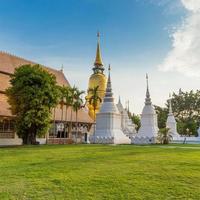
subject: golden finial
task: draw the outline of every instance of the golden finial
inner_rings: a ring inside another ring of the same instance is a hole
[[[97,45],[96,58],[94,64],[95,68],[96,66],[99,67],[103,66],[102,58],[101,58],[100,43],[100,34],[98,30],[97,34],[98,40]]]

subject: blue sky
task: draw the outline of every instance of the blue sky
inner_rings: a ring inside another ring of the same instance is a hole
[[[86,91],[88,80],[91,71],[95,55],[96,45],[96,33],[98,29],[101,34],[101,42],[102,56],[106,68],[110,62],[112,67],[113,87],[115,96],[121,95],[124,102],[129,98],[132,111],[140,113],[143,105],[145,88],[145,73],[149,72],[153,98],[156,104],[163,105],[170,91],[174,91],[181,87],[188,89],[196,89],[196,82],[187,86],[184,81],[198,80],[198,76],[194,78],[188,77],[183,73],[176,70],[159,70],[159,65],[163,63],[167,56],[173,49],[173,40],[170,36],[180,27],[183,21],[186,20],[190,12],[184,3],[185,0],[75,0],[0,0],[0,49],[55,68],[59,69],[63,63],[65,73],[71,84],[75,84]],[[195,0],[189,0],[192,4]],[[166,64],[163,64],[163,68],[166,68]],[[179,84],[182,80],[183,85]]]
[[[22,49],[20,53],[24,53],[26,46],[37,47],[43,48],[46,51],[40,53],[45,54],[62,55],[74,57],[77,53],[84,57],[92,57],[94,53],[96,31],[99,30],[102,35],[102,48],[104,56],[115,58],[117,56],[128,57],[130,53],[137,58],[137,54],[152,52],[161,54],[160,49],[164,55],[169,45],[169,40],[167,32],[163,29],[171,25],[180,19],[181,15],[174,13],[170,15],[163,14],[167,5],[163,6],[159,6],[144,0],[139,1],[135,0],[76,0],[27,0],[1,0],[0,15],[1,35],[17,44],[20,42],[25,45],[19,48]],[[6,45],[4,48],[10,50]],[[37,53],[33,49],[33,54]],[[162,45],[164,43],[167,45]]]

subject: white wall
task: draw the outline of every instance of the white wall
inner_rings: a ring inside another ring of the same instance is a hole
[[[22,145],[22,139],[20,138],[15,134],[15,138],[5,139],[7,138],[0,138],[0,146],[5,146],[18,145]],[[46,144],[46,138],[37,138],[37,141],[41,144]]]

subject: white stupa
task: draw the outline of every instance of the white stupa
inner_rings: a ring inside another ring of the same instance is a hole
[[[173,138],[173,140],[177,140],[180,136],[177,131],[177,123],[173,114],[172,108],[171,97],[169,100],[169,111],[167,120],[166,125],[167,128],[169,128],[169,131]]]
[[[197,131],[198,132],[198,136],[200,139],[200,126]]]
[[[110,75],[110,65],[109,68],[109,73],[106,91],[104,99],[99,113],[97,113],[96,118],[96,129],[93,137],[92,138],[92,142],[95,143],[119,144],[130,144],[130,139],[122,132],[121,125],[121,116],[116,105],[115,105],[112,91]]]
[[[136,134],[136,137],[131,137],[132,143],[139,144],[145,144],[156,143],[156,141],[158,134],[158,130],[157,115],[151,101],[149,90],[148,81],[148,75],[146,75],[147,87],[145,103],[141,116],[141,126],[138,132],[138,134]]]
[[[127,109],[124,109],[123,105],[122,105],[120,97],[119,96],[119,100],[117,104],[117,107],[121,115],[121,125],[123,133],[129,137],[131,137],[135,135],[136,133],[135,125],[134,124],[130,118],[129,118]]]

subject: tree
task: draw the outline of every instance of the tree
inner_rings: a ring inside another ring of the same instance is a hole
[[[198,121],[200,120],[200,90],[197,90],[195,93],[192,89],[190,92],[184,92],[181,90],[180,89],[178,94],[173,93],[172,104],[175,116],[184,121],[187,117],[187,119],[192,119]]]
[[[177,131],[182,135],[188,135],[188,129],[190,130],[189,134],[192,135],[197,135],[197,130],[200,124],[200,90],[197,90],[195,93],[192,89],[190,92],[184,92],[180,89],[178,93],[179,94],[173,93],[171,100],[174,115],[176,119],[177,123]],[[155,106],[156,111],[158,115],[158,126],[159,128],[163,128],[166,126],[166,122],[168,114],[169,107],[169,103],[167,100],[165,109],[158,106]]]
[[[89,101],[89,105],[90,103],[93,107],[94,115],[94,123],[96,119],[96,113],[97,107],[102,101],[101,97],[100,97],[98,92],[99,86],[97,86],[93,88],[89,88],[88,93],[92,94],[91,95],[88,100]]]
[[[74,97],[74,101],[72,107],[76,114],[76,140],[77,142],[78,132],[78,111],[82,108],[83,104],[83,99],[81,97],[82,94],[84,94],[84,91],[79,91],[81,90],[76,89]]]
[[[88,100],[89,104],[93,106],[94,116],[94,136],[95,136],[95,127],[96,115],[96,111],[99,104],[100,102],[101,104],[102,100],[100,96],[99,95],[99,91],[98,93],[99,86],[97,86],[93,88],[89,88],[88,93],[90,93],[90,96]],[[95,137],[94,137],[94,141],[95,141]]]
[[[60,93],[61,93],[60,97],[61,113],[61,119],[62,123],[64,120],[65,122],[64,127],[64,137],[66,137],[67,127],[67,120],[68,108],[73,105],[71,104],[73,103],[72,100],[73,100],[71,94],[71,88],[70,86],[66,86],[62,85],[64,86],[60,87]],[[64,106],[65,108],[65,120],[64,119]]]
[[[173,93],[172,100],[172,105],[175,117],[177,120],[177,124],[178,132],[182,134],[187,135],[187,130],[188,128],[193,135],[197,135],[197,129],[199,125],[200,119],[200,90],[198,90],[195,92],[192,90],[188,92],[184,92],[180,89],[178,94]]]
[[[157,115],[158,121],[158,128],[161,129],[166,127],[166,123],[168,114],[168,110],[167,108],[163,108],[159,106],[154,105]]]
[[[63,114],[64,110],[65,98],[65,86],[61,86],[63,87],[59,87],[60,91],[60,101],[61,115],[61,123],[63,123]],[[62,131],[59,131],[59,136],[61,139],[62,135]]]
[[[170,141],[172,141],[172,136],[169,130],[171,129],[168,128],[163,128],[159,130],[158,139],[161,144],[169,144]]]
[[[59,90],[56,84],[56,80],[55,76],[49,73],[44,69],[38,65],[24,65],[16,69],[10,80],[11,86],[5,91],[8,97],[8,101],[11,107],[12,114],[16,116],[16,131],[19,136],[23,138],[23,144],[36,144],[36,136],[41,136],[47,133],[51,123],[52,117],[51,113],[53,108],[58,104],[59,100]]]
[[[65,119],[66,123],[65,128],[65,134],[64,132],[66,138],[67,123],[68,108],[71,106],[72,106],[73,101],[71,93],[71,88],[68,86],[64,86],[64,90],[63,93],[64,91],[65,105],[66,109],[65,114]]]
[[[136,130],[138,131],[141,126],[141,122],[140,117],[139,115],[133,114],[131,117],[132,121],[136,126]]]
[[[72,120],[73,114],[73,104],[74,106],[76,91],[79,89],[77,87],[73,86],[74,87],[70,88],[70,93],[71,97],[69,98],[71,98],[70,102],[71,110],[70,122],[69,131],[68,130],[69,134],[70,139],[71,138],[72,130],[72,122],[73,118]]]

